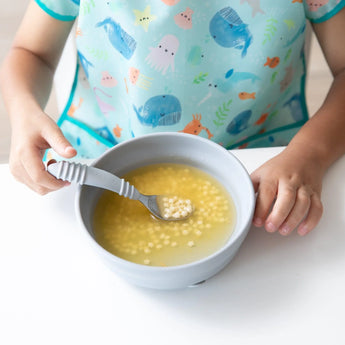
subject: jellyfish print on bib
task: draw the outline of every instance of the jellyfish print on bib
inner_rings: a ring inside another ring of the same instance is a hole
[[[111,88],[117,86],[118,83],[116,79],[107,71],[103,71],[102,74],[101,81],[101,85],[104,87]]]
[[[175,23],[181,28],[186,30],[191,29],[192,29],[193,24],[192,23],[192,15],[194,12],[193,10],[188,7],[187,8],[184,12],[178,13],[178,14],[174,16]]]
[[[162,2],[169,6],[173,6],[180,2],[180,0],[162,0]]]
[[[175,68],[175,56],[178,50],[179,46],[179,42],[175,35],[167,35],[162,38],[157,47],[150,47],[150,54],[146,57],[145,61],[152,67],[159,72],[165,75],[169,67],[170,67],[173,72]]]
[[[328,0],[307,0],[306,2],[310,11],[312,12],[316,12],[319,8],[325,5],[330,1]]]
[[[134,67],[130,67],[129,70],[129,79],[132,84],[137,86],[145,90],[148,90],[151,86],[153,78],[151,78],[142,74],[139,69],[138,69]]]

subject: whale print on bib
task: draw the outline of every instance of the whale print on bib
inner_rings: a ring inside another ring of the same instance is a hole
[[[217,44],[223,47],[232,48],[232,47],[241,50],[241,56],[244,57],[246,56],[248,48],[252,42],[252,35],[249,30],[248,25],[244,23],[238,15],[237,12],[230,7],[226,7],[217,12],[212,19],[209,26],[211,35]]]
[[[145,104],[138,109],[133,105],[135,111],[138,119],[143,125],[155,127],[160,126],[170,126],[175,124],[179,122],[181,118],[182,111],[180,102],[175,96],[169,95],[159,95],[149,99]]]
[[[136,48],[137,43],[127,32],[123,30],[121,26],[111,18],[106,18],[106,19],[96,24],[96,27],[103,27],[106,34],[112,46],[124,57],[128,60],[132,57]]]
[[[77,50],[77,57],[75,77],[70,96],[58,122],[61,129],[78,151],[78,157],[95,158],[108,148],[134,137],[157,132],[183,132],[209,139],[229,149],[287,145],[309,118],[305,97],[306,70],[304,53],[307,22],[325,22],[345,7],[345,0],[175,0],[157,0],[153,1],[133,0],[35,0],[42,10],[57,20],[76,21],[75,41]],[[50,150],[49,158],[56,154]]]

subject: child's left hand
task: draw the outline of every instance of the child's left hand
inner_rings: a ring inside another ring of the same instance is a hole
[[[276,232],[277,230],[283,235],[288,235],[296,228],[299,235],[305,235],[311,231],[317,224],[321,217],[323,209],[321,201],[321,190],[324,171],[320,166],[316,160],[310,157],[306,158],[299,154],[298,150],[291,150],[285,149],[282,153],[268,161],[252,173],[251,177],[257,197],[256,207],[253,222],[255,226],[259,227],[264,226],[268,232]]]

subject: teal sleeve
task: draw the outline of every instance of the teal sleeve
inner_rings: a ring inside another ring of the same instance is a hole
[[[78,16],[79,12],[79,4],[80,0],[35,0],[39,7],[52,17],[58,20],[65,21],[72,21]]]
[[[345,5],[345,0],[303,0],[305,8],[306,16],[311,22],[316,23],[323,22],[329,19],[339,12]]]

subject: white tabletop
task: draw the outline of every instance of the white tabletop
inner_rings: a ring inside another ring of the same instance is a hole
[[[234,260],[219,274],[198,287],[175,291],[155,291],[132,286],[111,272],[95,254],[84,233],[79,229],[74,214],[74,186],[69,187],[43,197],[35,194],[12,178],[7,165],[0,165],[0,207],[1,212],[0,239],[0,344],[9,345],[100,344],[137,345],[179,344],[184,345],[275,344],[345,344],[345,175],[345,156],[330,169],[325,178],[323,191],[324,215],[318,227],[307,236],[302,238],[295,234],[288,237],[267,233],[262,229],[252,228]],[[233,151],[250,172],[260,164],[279,152],[280,148]]]

